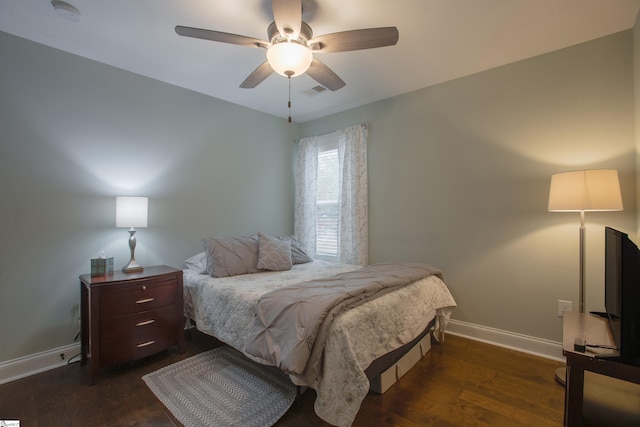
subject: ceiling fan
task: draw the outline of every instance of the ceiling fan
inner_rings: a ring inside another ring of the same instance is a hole
[[[178,25],[174,29],[178,35],[244,46],[266,49],[267,60],[257,68],[240,84],[240,88],[254,88],[274,72],[290,78],[306,73],[320,84],[333,91],[337,90],[345,86],[345,82],[326,65],[312,55],[313,53],[344,52],[395,45],[400,35],[396,27],[373,28],[347,31],[323,35],[314,38],[312,28],[302,20],[302,0],[272,0],[272,8],[274,20],[267,29],[268,41],[245,36],[210,30],[182,26]]]

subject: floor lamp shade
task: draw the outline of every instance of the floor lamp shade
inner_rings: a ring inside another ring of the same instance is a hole
[[[124,227],[129,228],[129,236],[130,259],[128,263],[121,269],[125,272],[129,273],[142,271],[143,267],[135,261],[135,254],[136,240],[135,235],[136,231],[135,228],[142,228],[147,227],[148,219],[148,197],[116,197],[116,227]]]
[[[581,170],[554,174],[551,179],[548,207],[549,211],[571,212],[590,211],[623,211],[623,206],[617,170]]]

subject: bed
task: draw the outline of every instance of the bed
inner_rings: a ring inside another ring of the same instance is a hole
[[[380,372],[385,363],[372,363],[383,361],[385,355],[391,354],[392,361],[397,359],[408,345],[427,332],[432,332],[435,338],[441,340],[450,315],[456,304],[444,282],[437,274],[428,276],[392,290],[380,296],[366,300],[337,314],[326,335],[319,370],[311,379],[306,375],[288,374],[294,384],[315,389],[317,396],[314,408],[318,416],[333,425],[342,426],[351,425],[370,386],[366,370],[370,365]],[[249,256],[243,249],[231,248],[231,253],[246,262],[248,267],[233,270],[242,273],[212,278],[212,265],[223,264],[235,268],[232,264],[216,255],[205,239],[205,252],[186,260],[183,278],[186,317],[194,322],[198,330],[214,337],[240,351],[252,360],[271,365],[276,364],[246,351],[255,334],[255,321],[258,304],[265,295],[283,288],[360,270],[360,266],[313,260],[296,263],[296,249],[291,246],[292,260],[289,269],[275,271],[253,270],[260,263],[250,259],[255,245],[250,242]]]

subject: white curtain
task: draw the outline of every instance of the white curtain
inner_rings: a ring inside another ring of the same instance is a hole
[[[366,143],[368,131],[368,124],[362,124],[348,128],[339,130],[333,135],[337,140],[339,171],[338,261],[351,264],[366,265],[368,261],[368,204]],[[301,240],[312,259],[316,257],[316,206],[318,154],[321,137],[310,137],[300,140],[298,148],[298,157],[295,182],[295,235]]]
[[[339,216],[339,261],[354,264],[366,265],[368,261],[368,204],[366,143],[368,130],[366,123],[337,131],[338,141],[338,151],[340,171]]]
[[[317,183],[318,153],[319,138],[314,136],[300,140],[298,146],[298,154],[295,181],[295,201],[294,224],[294,234],[303,244],[308,255],[312,258],[317,258],[316,249],[316,205]]]

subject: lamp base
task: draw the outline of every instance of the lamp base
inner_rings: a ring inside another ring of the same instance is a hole
[[[122,271],[126,273],[132,273],[139,272],[143,271],[143,267],[139,264],[137,262],[135,259],[131,259],[128,264],[123,267]]]
[[[130,254],[130,259],[127,265],[122,268],[122,271],[126,273],[132,273],[139,272],[143,271],[143,267],[135,261],[135,254],[136,240],[135,236],[136,230],[132,227],[129,231],[130,236],[129,240]]]

